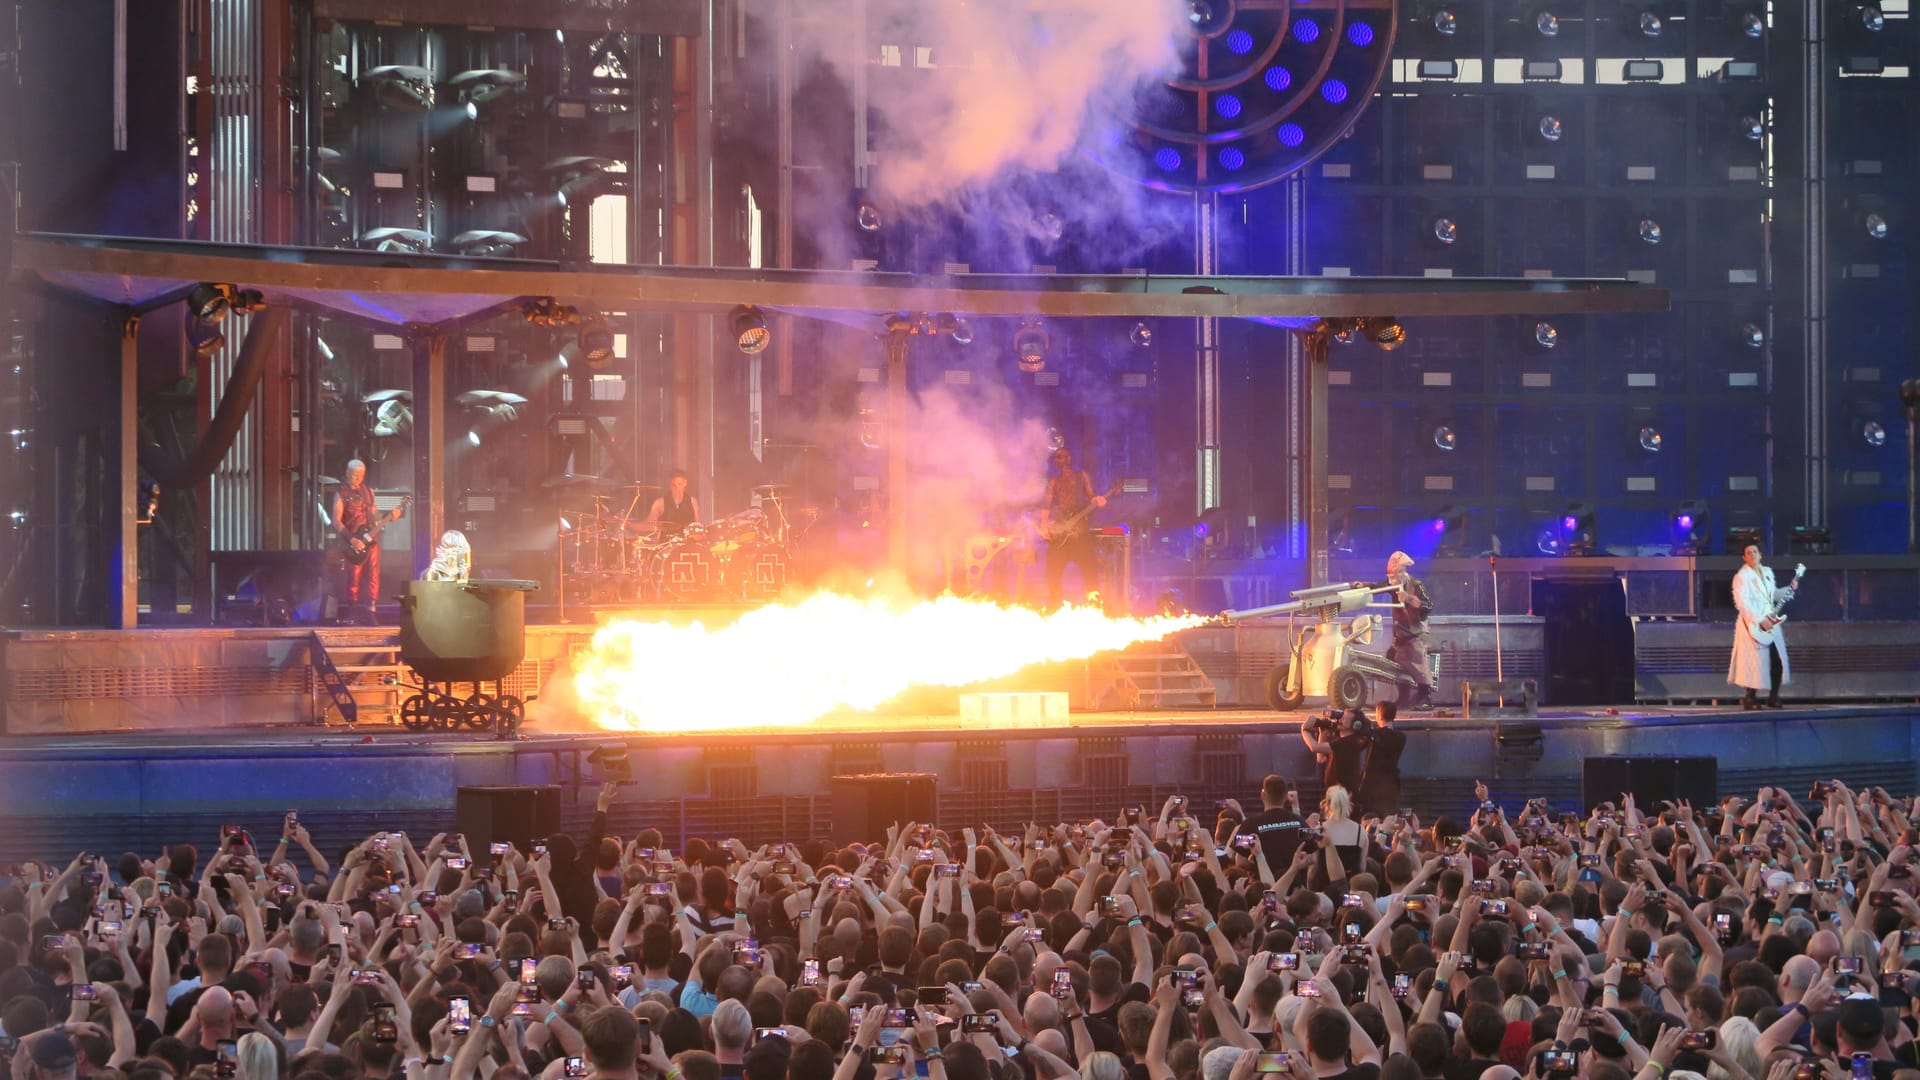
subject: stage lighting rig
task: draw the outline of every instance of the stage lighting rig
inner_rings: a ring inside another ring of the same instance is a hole
[[[554,182],[557,202],[563,207],[591,201],[591,197],[618,186],[625,178],[620,174],[624,167],[621,163],[607,158],[588,156],[570,156],[557,159],[549,163],[546,170]]]
[[[1405,328],[1396,318],[1384,316],[1362,318],[1360,325],[1361,331],[1384,351],[1394,351],[1406,342],[1407,336]]]
[[[1534,329],[1534,341],[1540,348],[1549,350],[1558,346],[1560,338],[1560,332],[1555,325],[1543,320],[1536,322]]]
[[[577,344],[581,355],[590,369],[599,370],[610,366],[615,358],[615,338],[606,321],[598,317],[584,321],[577,337]]]
[[[383,227],[370,230],[359,237],[357,242],[379,253],[418,254],[430,252],[434,241],[432,234],[419,229],[392,227]]]
[[[1639,448],[1648,454],[1658,454],[1664,449],[1664,441],[1662,433],[1655,427],[1649,425],[1638,428],[1637,441]]]
[[[1597,552],[1597,515],[1591,504],[1576,503],[1568,506],[1562,513],[1559,520],[1559,554],[1570,557],[1592,556]]]
[[[1434,521],[1434,529],[1440,534],[1435,553],[1438,557],[1457,557],[1466,555],[1470,549],[1467,533],[1468,513],[1466,509],[1455,504],[1447,504],[1440,509]]]
[[[1457,433],[1449,426],[1443,424],[1434,428],[1432,435],[1433,442],[1436,448],[1445,452],[1451,452],[1457,449],[1458,443]]]
[[[214,325],[224,320],[231,311],[232,287],[212,284],[202,284],[193,288],[187,298],[188,310],[197,321],[208,325]]]
[[[1864,444],[1871,448],[1877,449],[1883,447],[1887,440],[1887,435],[1884,425],[1875,420],[1866,420],[1861,423],[1859,433]]]
[[[581,320],[579,313],[574,307],[559,304],[554,297],[539,297],[528,300],[522,307],[522,316],[524,320],[533,325],[552,328],[561,326],[578,324]]]
[[[381,105],[405,111],[424,112],[432,109],[435,103],[435,91],[431,72],[425,68],[411,65],[385,65],[370,69],[361,76],[361,82],[371,87],[376,101]]]
[[[964,345],[971,344],[975,338],[975,332],[969,320],[951,313],[943,313],[935,319],[934,332],[949,337],[957,344]]]
[[[733,309],[729,317],[729,331],[741,352],[747,355],[755,355],[764,351],[771,342],[771,332],[765,317],[758,308],[750,305],[742,305]]]
[[[1138,348],[1146,348],[1151,347],[1153,340],[1153,330],[1150,324],[1143,321],[1134,323],[1129,332],[1129,341]]]
[[[1670,515],[1670,530],[1673,555],[1704,555],[1709,553],[1711,532],[1710,514],[1706,503],[1698,500],[1689,500],[1681,503]]]
[[[216,325],[202,320],[192,320],[187,327],[187,339],[189,354],[196,361],[207,360],[226,345],[226,336]]]
[[[455,253],[470,257],[493,257],[498,258],[511,257],[518,246],[527,243],[527,238],[515,233],[493,230],[473,230],[457,234],[450,243]]]
[[[411,404],[411,391],[400,389],[385,389],[371,392],[363,396],[362,401],[366,411],[369,435],[377,440],[402,436],[410,433],[413,420]]]
[[[1016,361],[1020,371],[1027,373],[1036,373],[1045,369],[1051,339],[1038,318],[1029,318],[1023,320],[1013,337],[1012,345]]]
[[[528,77],[522,73],[498,69],[479,69],[462,72],[448,80],[448,87],[463,95],[470,104],[483,105],[516,92],[525,86]]]

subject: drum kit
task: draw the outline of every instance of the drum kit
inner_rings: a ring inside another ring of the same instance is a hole
[[[578,513],[561,514],[562,556],[569,599],[593,603],[767,602],[777,598],[787,585],[793,544],[819,516],[815,508],[789,507],[789,485],[775,484],[753,488],[760,505],[714,522],[689,524],[676,532],[669,524],[645,520],[653,503],[665,490],[656,485],[612,483],[590,476],[563,476],[547,482],[550,487],[591,487],[591,506]]]

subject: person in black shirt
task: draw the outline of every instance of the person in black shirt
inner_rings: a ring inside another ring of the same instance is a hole
[[[1406,742],[1406,735],[1392,727],[1397,714],[1397,706],[1392,702],[1381,702],[1376,709],[1377,722],[1371,733],[1371,743],[1365,760],[1361,783],[1358,790],[1360,814],[1364,816],[1388,816],[1396,814],[1400,808],[1401,786],[1399,764]]]
[[[1276,874],[1281,873],[1289,866],[1300,843],[1302,822],[1292,803],[1292,793],[1286,780],[1282,776],[1270,774],[1263,780],[1261,788],[1262,810],[1246,819],[1241,825],[1236,835],[1252,834],[1258,838],[1268,865]]]
[[[1364,712],[1356,708],[1345,712],[1335,710],[1325,719],[1313,718],[1302,724],[1301,735],[1308,748],[1313,751],[1322,764],[1324,787],[1341,786],[1352,792],[1359,789],[1370,740],[1370,735]]]

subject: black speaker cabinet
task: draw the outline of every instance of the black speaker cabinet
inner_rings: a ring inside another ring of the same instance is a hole
[[[1642,811],[1651,811],[1655,803],[1665,800],[1687,800],[1696,808],[1710,807],[1717,799],[1717,758],[1709,756],[1671,757],[1621,755],[1584,758],[1582,775],[1582,803],[1588,811],[1602,802],[1619,802],[1622,793],[1632,793]]]
[[[885,839],[888,827],[909,822],[933,823],[937,814],[935,774],[925,773],[837,775],[831,779],[832,804],[832,840],[837,845]]]
[[[491,842],[510,842],[522,853],[530,850],[531,841],[558,831],[560,820],[560,788],[554,785],[536,786],[461,786],[456,791],[456,826],[466,837],[470,850],[482,853]]]

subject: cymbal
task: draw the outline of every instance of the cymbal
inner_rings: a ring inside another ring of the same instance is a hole
[[[752,490],[753,494],[766,495],[777,494],[792,489],[795,485],[780,483],[755,486]]]
[[[342,482],[333,476],[321,475],[317,479],[320,484],[324,486],[329,485],[337,485]]]
[[[600,477],[590,474],[565,474],[549,478],[542,483],[542,487],[549,488],[576,486],[595,485],[603,483]]]

